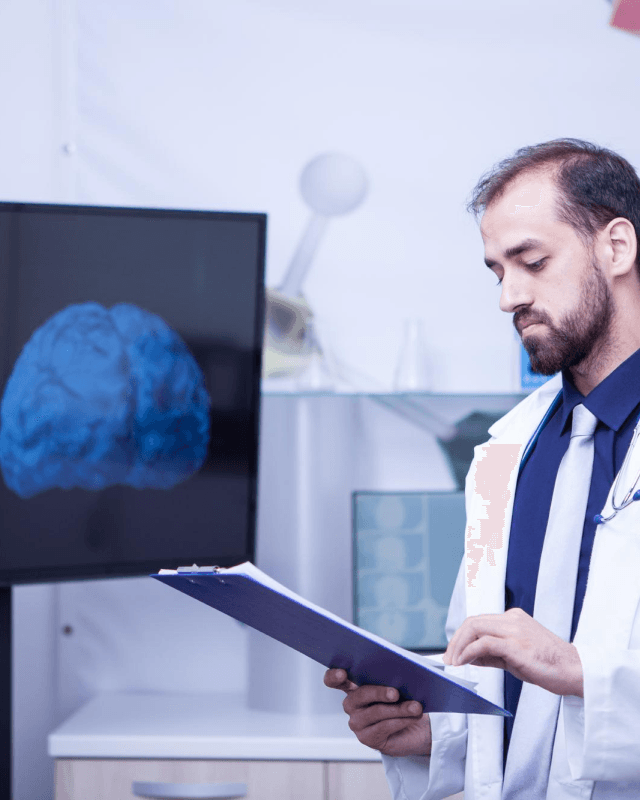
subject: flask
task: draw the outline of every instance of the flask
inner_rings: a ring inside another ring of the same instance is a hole
[[[431,388],[430,372],[428,362],[423,329],[423,323],[421,319],[412,318],[404,320],[402,341],[394,376],[393,389],[398,392],[427,391]]]

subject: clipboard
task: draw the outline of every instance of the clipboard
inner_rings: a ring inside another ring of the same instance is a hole
[[[216,609],[296,650],[328,668],[342,668],[356,685],[372,684],[397,688],[401,700],[418,700],[426,712],[451,712],[511,716],[508,711],[476,694],[474,683],[444,673],[444,665],[410,652],[358,627],[307,601],[270,577],[249,562],[228,569],[217,567],[181,567],[176,570],[163,570],[150,576]]]

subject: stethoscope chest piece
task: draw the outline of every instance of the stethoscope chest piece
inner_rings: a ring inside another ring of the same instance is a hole
[[[625,458],[621,469],[616,478],[613,489],[611,499],[611,503],[613,511],[610,515],[606,516],[600,514],[594,515],[594,522],[598,525],[609,521],[615,517],[619,511],[623,510],[634,502],[640,500],[640,490],[635,490],[640,478],[640,474],[636,479],[633,485],[620,504],[616,503],[615,498],[619,480],[626,466],[629,453],[635,443],[637,428],[633,440]]]

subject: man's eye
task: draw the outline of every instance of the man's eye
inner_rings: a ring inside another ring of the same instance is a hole
[[[526,264],[527,269],[537,270],[541,269],[544,265],[547,259],[546,257],[545,257],[536,262]]]

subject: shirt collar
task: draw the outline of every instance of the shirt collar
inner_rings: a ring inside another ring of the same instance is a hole
[[[576,388],[567,370],[563,371],[563,397],[561,413],[562,430],[564,430],[570,415],[576,405],[583,403],[595,416],[612,430],[618,431],[640,401],[640,348],[621,364],[585,397]]]

